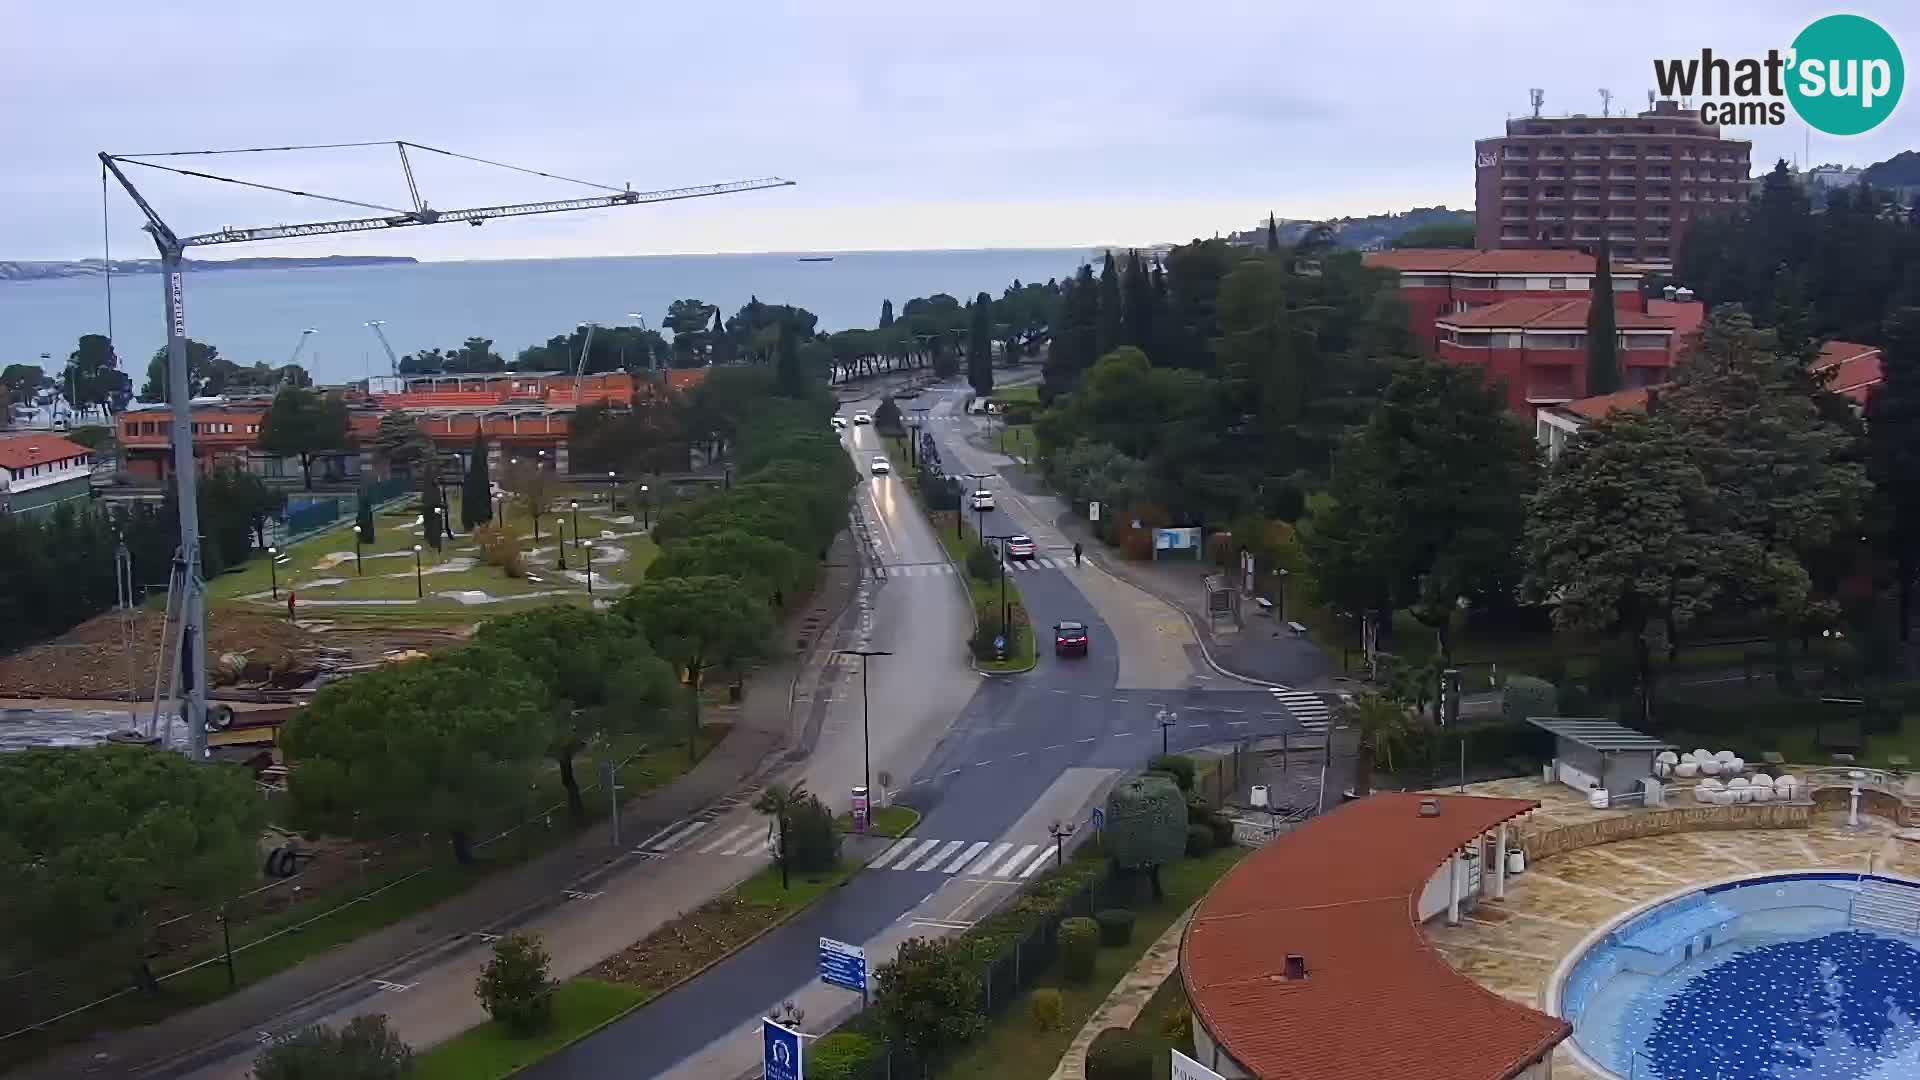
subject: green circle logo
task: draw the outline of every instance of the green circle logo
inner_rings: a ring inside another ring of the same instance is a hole
[[[1904,67],[1899,49],[1891,35],[1874,21],[1855,14],[1825,16],[1809,25],[1793,40],[1794,63],[1788,77],[1787,93],[1798,115],[1814,128],[1828,134],[1845,136],[1863,133],[1881,124],[1896,108],[1904,85]]]

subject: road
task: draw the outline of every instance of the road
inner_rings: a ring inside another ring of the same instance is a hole
[[[1070,545],[1047,525],[1046,508],[1009,493],[985,520],[988,533],[1023,532],[1040,542],[1041,558],[1014,572],[1033,623],[1044,629],[1065,618],[1088,624],[1090,656],[1060,659],[1045,647],[1034,672],[1016,677],[972,675],[961,652],[968,628],[963,589],[910,497],[901,474],[865,480],[863,500],[874,509],[875,591],[870,641],[896,655],[873,662],[871,691],[876,767],[907,778],[897,797],[925,815],[915,835],[884,850],[843,889],[677,990],[526,1072],[534,1080],[588,1077],[732,1078],[753,1074],[759,1061],[758,1016],[789,999],[805,1010],[807,1029],[821,1030],[859,1005],[858,996],[813,980],[819,937],[865,945],[871,967],[883,962],[905,937],[957,933],[990,912],[1054,858],[1050,825],[1082,822],[1112,783],[1162,748],[1162,715],[1175,720],[1163,737],[1172,749],[1301,730],[1324,716],[1325,704],[1310,695],[1283,702],[1268,690],[1230,682],[1195,664],[1192,634],[1177,613],[1089,564],[1074,567]],[[950,472],[987,463],[964,443],[977,424],[959,413],[965,389],[949,386],[925,394],[926,420]],[[845,439],[862,471],[882,446],[871,428],[856,425]],[[662,843],[684,860],[725,858],[724,852],[668,836]],[[904,770],[945,709],[952,723],[923,760]],[[850,762],[817,760],[808,775],[852,776]],[[968,681],[964,697],[952,702],[957,671]]]

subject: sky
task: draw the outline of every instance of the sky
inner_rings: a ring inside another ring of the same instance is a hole
[[[97,258],[104,250],[99,151],[126,153],[400,139],[639,191],[778,174],[797,186],[651,207],[201,250],[198,256],[380,254],[449,259],[723,252],[1075,246],[1172,242],[1250,226],[1268,211],[1303,219],[1472,202],[1473,143],[1527,108],[1528,87],[1545,88],[1548,111],[1598,113],[1600,86],[1614,89],[1616,108],[1644,108],[1654,56],[1759,55],[1833,9],[1779,0],[1577,3],[1403,2],[978,0],[965,6],[875,2],[525,3],[337,0],[325,4],[16,0],[0,9],[0,260]],[[175,164],[394,208],[410,205],[397,154],[389,147],[170,159]],[[134,168],[132,178],[177,232],[360,216],[365,210]],[[592,194],[591,188],[418,154],[418,180],[429,205],[448,208]],[[1872,133],[1850,139],[1815,136],[1811,159],[1864,165],[1920,145],[1920,107],[1911,88],[1898,113]],[[1876,19],[1920,62],[1920,5],[1876,1],[1844,9]],[[115,191],[106,215],[114,257],[151,256],[136,208]],[[1803,155],[1803,126],[1730,131],[1753,140],[1755,167]]]

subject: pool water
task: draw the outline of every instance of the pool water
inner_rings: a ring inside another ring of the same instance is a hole
[[[1574,1024],[1574,1042],[1583,1053],[1618,1076],[1644,1080],[1886,1080],[1920,1078],[1920,937],[1852,925],[1851,906],[1859,884],[1856,875],[1817,872],[1744,880],[1677,897],[1621,921],[1574,961],[1560,989],[1558,1012]]]

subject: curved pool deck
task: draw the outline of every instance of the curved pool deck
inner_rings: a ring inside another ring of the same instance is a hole
[[[1454,928],[1438,922],[1426,928],[1430,943],[1461,973],[1514,1000],[1546,1011],[1556,970],[1598,929],[1651,902],[1738,877],[1824,868],[1865,872],[1868,868],[1920,879],[1920,846],[1896,839],[1892,824],[1868,817],[1859,831],[1846,827],[1844,815],[1821,813],[1808,828],[1683,833],[1614,842],[1565,852],[1538,862],[1510,881],[1506,900],[1483,902]],[[1572,1039],[1554,1053],[1555,1080],[1609,1080],[1613,1074],[1588,1067]],[[1469,793],[1516,795],[1521,791],[1505,786],[1483,792],[1470,785]],[[1534,816],[1552,816],[1548,805]],[[1539,798],[1543,786],[1528,791]]]

